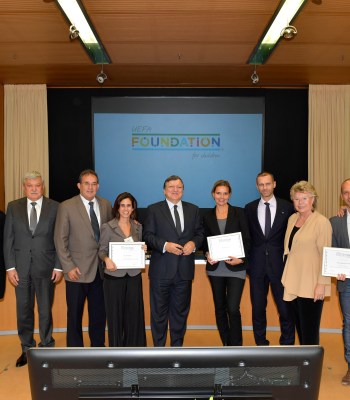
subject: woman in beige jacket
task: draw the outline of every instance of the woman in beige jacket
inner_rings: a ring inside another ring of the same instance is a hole
[[[322,261],[323,247],[331,247],[332,229],[329,220],[315,210],[318,196],[313,185],[306,181],[300,181],[293,185],[290,191],[291,198],[297,212],[289,218],[284,244],[285,267],[282,279],[284,287],[284,300],[289,302],[294,316],[300,345],[319,345],[319,334],[321,315],[325,296],[330,296],[331,288],[331,281],[329,277],[322,276]]]

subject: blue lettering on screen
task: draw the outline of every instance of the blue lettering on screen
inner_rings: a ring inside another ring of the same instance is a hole
[[[169,175],[178,175],[183,179],[185,187],[183,199],[204,208],[214,207],[211,191],[214,182],[220,179],[228,180],[231,184],[233,192],[230,204],[241,206],[257,197],[255,182],[256,175],[261,171],[262,158],[263,114],[164,114],[130,113],[94,113],[94,143],[95,167],[100,179],[100,187],[99,194],[113,202],[118,194],[125,191],[132,193],[137,200],[139,207],[146,207],[150,204],[164,199],[163,182]]]

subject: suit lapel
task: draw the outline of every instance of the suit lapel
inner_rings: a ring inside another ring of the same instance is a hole
[[[347,225],[347,211],[345,211],[345,213],[342,219],[341,218],[342,234],[346,243],[346,248],[350,248],[349,237]]]
[[[277,198],[276,200],[276,211],[275,218],[270,231],[270,235],[280,227],[281,223],[284,219],[284,215],[285,211],[281,208],[280,203]]]
[[[90,220],[83,202],[79,194],[77,197],[77,205],[78,211],[81,216],[85,226],[90,232],[93,238],[95,239],[95,237]]]
[[[176,231],[176,229],[174,221],[172,217],[171,212],[169,208],[168,204],[165,199],[164,201],[161,205],[161,209],[166,221],[170,224],[172,228]],[[185,211],[183,207],[184,213],[184,219],[186,222]]]
[[[260,200],[261,199],[257,199],[254,205],[253,211],[254,209],[253,216],[253,226],[256,226],[257,230],[261,236],[265,238],[265,236],[259,221],[258,216],[258,207]]]
[[[100,216],[100,227],[104,222],[108,222],[107,219],[107,207],[106,209],[105,205],[97,195],[96,198],[95,196],[97,203],[98,201]]]
[[[45,221],[47,221],[48,215],[49,215],[49,211],[47,201],[45,197],[43,197],[43,199],[40,214],[39,218],[35,231],[35,233],[38,233],[42,227]]]
[[[221,234],[220,233],[220,231],[218,223],[216,216],[216,208],[214,207],[215,208],[211,209],[208,220],[207,219],[209,226],[210,224],[210,230],[213,234],[213,236]]]
[[[20,217],[23,222],[23,226],[25,226],[27,231],[31,234],[31,232],[29,228],[29,224],[27,206],[27,198],[25,197],[22,202],[21,206],[19,209],[19,211]]]

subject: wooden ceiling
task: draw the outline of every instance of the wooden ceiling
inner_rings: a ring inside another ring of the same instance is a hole
[[[246,64],[250,55],[279,3],[279,0],[82,0],[85,7],[112,61],[104,70],[108,77],[103,86],[108,87],[254,87],[250,77],[255,67]],[[93,64],[78,40],[70,41],[68,24],[53,0],[0,0],[0,84],[30,84],[45,83],[50,87],[99,87],[96,77],[102,67]],[[309,0],[293,23],[297,27],[298,35],[291,41],[281,41],[265,65],[256,67],[260,81],[255,87],[298,87],[310,84],[350,84],[350,0]]]

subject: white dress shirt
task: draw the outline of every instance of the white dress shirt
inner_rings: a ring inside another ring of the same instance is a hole
[[[258,219],[263,232],[265,235],[265,223],[266,207],[265,203],[266,201],[261,198],[258,205],[258,211],[257,209],[258,215]],[[272,227],[276,214],[277,206],[277,202],[275,197],[274,196],[267,202],[270,204],[271,220],[271,227]]]

